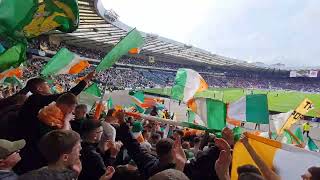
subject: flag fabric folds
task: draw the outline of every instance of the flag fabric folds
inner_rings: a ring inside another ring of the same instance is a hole
[[[307,169],[313,166],[320,166],[320,154],[313,152],[307,151],[304,149],[300,148],[290,145],[283,144],[277,141],[272,140],[246,133],[249,140],[249,143],[264,162],[271,168],[276,169],[278,175],[284,180],[291,180],[300,179],[301,175],[305,173]],[[238,180],[237,168],[241,166],[250,164],[256,166],[256,165],[248,152],[244,146],[241,142],[237,142],[233,150],[233,155],[231,177],[232,180]]]
[[[67,49],[66,48],[62,48],[55,54],[45,66],[42,70],[41,73],[42,75],[47,76],[59,74],[77,74],[81,72],[83,70],[90,66],[88,62],[89,61],[83,60],[77,55],[71,52]]]
[[[24,86],[22,81],[15,76],[10,76],[12,77],[7,77],[3,80],[3,84],[4,83],[12,85],[15,85],[21,88],[23,88],[23,86]]]
[[[110,109],[113,107],[113,101],[111,97],[110,96],[107,102],[107,108]]]
[[[285,129],[290,129],[292,125],[296,123],[296,122],[300,120],[303,115],[307,115],[306,114],[311,108],[312,110],[312,102],[308,99],[307,98],[302,101],[302,102],[292,113],[287,120],[280,129],[279,128],[278,134],[282,134]]]
[[[228,107],[228,118],[229,118],[242,121],[255,123],[260,124],[269,124],[269,116],[268,105],[267,96],[264,94],[255,94],[253,95],[247,95],[241,98],[237,101],[233,103],[231,103]]]
[[[4,52],[5,50],[5,49],[0,42],[0,54]]]
[[[63,32],[71,32],[77,29],[79,22],[79,12],[78,5],[76,0],[45,0],[41,1],[35,0],[2,0],[0,3],[0,12],[7,12],[0,14],[0,35],[8,35],[13,37],[22,36],[29,38],[35,37],[40,35],[51,30],[57,29]]]
[[[191,69],[186,69],[182,68],[177,71],[174,85],[171,90],[171,96],[172,98],[177,100],[181,100],[184,102],[186,102],[193,98],[193,97],[197,92],[201,92],[206,90],[208,89],[208,85],[198,72],[195,71]]]
[[[306,144],[305,149],[311,151],[319,152],[319,149],[315,142],[314,142],[309,136]]]
[[[299,127],[298,126],[294,133],[295,136],[302,142],[304,142],[304,139],[301,128]]]
[[[132,49],[133,48],[140,47],[144,42],[143,38],[138,30],[134,29],[131,31],[117,44],[116,45],[102,60],[98,66],[97,65],[96,71],[99,72],[103,71],[111,67],[116,61],[120,59],[120,57],[128,53],[128,51]]]
[[[26,58],[26,47],[25,45],[21,43],[17,43],[17,44],[4,51],[3,53],[0,53],[0,72],[2,72],[11,68],[12,67],[18,67]]]
[[[187,104],[190,109],[198,115],[203,123],[208,129],[221,130],[226,126],[226,105],[221,101],[216,100],[207,98],[194,98],[196,99],[191,99]]]
[[[94,83],[91,85],[82,92],[81,92],[78,97],[79,100],[79,104],[86,104],[88,106],[88,110],[91,110],[95,103],[101,99],[102,93],[97,84],[95,83]]]
[[[12,68],[5,71],[1,73],[0,74],[0,80],[4,78],[13,77],[15,76],[17,78],[22,78],[23,74],[23,72],[21,68],[20,67],[18,68]]]
[[[280,134],[280,131],[283,126],[286,122],[289,117],[290,117],[293,112],[294,111],[290,111],[286,113],[281,113],[273,115],[270,116],[271,123],[270,124],[272,125],[271,128],[272,131],[278,133],[276,134]]]

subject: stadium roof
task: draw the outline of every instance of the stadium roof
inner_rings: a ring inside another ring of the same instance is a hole
[[[57,37],[67,44],[75,46],[108,50],[114,46],[123,37],[133,28],[117,20],[118,15],[115,13],[105,9],[102,4],[101,0],[78,0],[80,15],[80,24],[78,29],[72,33],[62,33],[57,31],[53,32],[53,36]],[[269,69],[273,70],[278,69],[264,66],[259,66],[253,63],[250,63],[222,56],[188,45],[153,34],[141,32],[145,40],[145,44],[142,48],[140,53],[147,56],[153,56],[156,60],[158,57],[172,61],[183,60],[209,64],[214,65],[242,69]]]

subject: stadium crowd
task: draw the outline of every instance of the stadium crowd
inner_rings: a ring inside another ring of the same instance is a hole
[[[235,73],[231,71],[228,75],[217,75],[210,73],[200,73],[202,76],[211,87],[224,88],[234,88],[257,89],[280,90],[290,90],[308,92],[320,92],[320,81],[312,78],[299,78],[277,77],[262,77],[264,76],[249,77],[242,75],[229,75]],[[116,66],[105,71],[96,76],[95,81],[101,84],[105,83],[113,87],[113,89],[129,89],[163,87],[172,86],[175,77],[175,73],[170,71],[149,69],[143,69],[131,67]],[[24,72],[24,76],[25,80],[35,76],[41,69],[45,62],[44,60],[37,58],[28,60],[28,65]],[[70,83],[66,83],[76,79],[76,76],[68,75],[61,75],[56,78],[60,85],[61,85],[66,89],[70,89]],[[95,68],[92,66],[79,75],[82,76]],[[169,66],[170,66],[170,63],[164,63]]]
[[[232,130],[227,127],[223,129],[219,138],[210,133],[168,125],[144,119],[136,119],[127,115],[121,110],[110,109],[98,116],[88,110],[86,105],[82,104],[78,105],[76,96],[81,92],[94,77],[94,72],[89,72],[85,78],[67,92],[62,94],[52,94],[46,81],[41,78],[35,78],[29,79],[24,88],[14,94],[8,94],[0,100],[0,180],[44,180],[70,180],[75,179],[84,180],[93,179],[102,180],[133,179],[168,180],[172,179],[179,180],[212,180],[216,179],[229,180],[231,168],[232,150],[236,141],[241,141],[258,167],[245,164],[237,169],[238,180],[254,179],[259,180],[277,180],[281,178],[275,172],[267,166],[265,160],[260,158],[248,141],[245,135],[240,138],[239,134],[234,134]],[[310,166],[301,177],[313,180],[320,177],[319,168]],[[158,116],[158,112],[152,110],[149,115]],[[164,111],[163,118],[170,118],[169,113]]]

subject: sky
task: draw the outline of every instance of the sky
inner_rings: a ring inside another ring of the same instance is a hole
[[[155,34],[207,50],[213,53],[250,62],[262,62],[268,64],[282,63],[289,67],[304,66],[320,66],[320,0],[102,0],[106,9],[113,9],[120,17],[120,21],[132,27],[136,27],[141,31]]]

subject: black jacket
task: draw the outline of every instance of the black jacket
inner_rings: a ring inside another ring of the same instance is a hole
[[[40,168],[46,164],[38,148],[38,143],[41,137],[41,130],[40,132],[41,123],[37,117],[39,110],[48,105],[62,95],[60,94],[46,95],[34,94],[29,97],[21,108],[18,116],[19,124],[16,131],[19,139],[25,139],[27,144],[20,152],[22,159],[16,166],[14,171],[20,174],[36,169]],[[75,94],[73,95],[79,95],[86,85],[85,80],[80,82],[68,92]]]
[[[153,175],[159,172],[170,168],[174,168],[174,164],[161,164],[158,158],[152,155],[148,152],[142,148],[140,146],[136,139],[133,138],[130,132],[129,128],[126,124],[122,124],[118,130],[117,134],[118,134],[125,147],[128,151],[129,156],[134,160],[141,174],[143,174],[144,178],[147,179]],[[186,164],[184,169],[184,173],[192,180],[214,180],[218,178],[215,172],[214,167],[215,162],[218,158],[220,152],[218,148],[212,147],[196,160]]]
[[[46,167],[43,167],[43,168],[32,171],[28,173],[24,174],[17,179],[20,180],[76,180],[77,178],[77,174],[75,171],[67,169],[60,171],[55,170],[51,170]]]
[[[100,177],[105,173],[107,165],[108,166],[112,166],[116,159],[115,158],[111,158],[107,153],[104,154],[100,153],[97,147],[98,144],[95,144],[84,142],[82,144],[81,156],[80,157],[82,164],[82,170],[80,174],[78,179],[81,180],[99,180]]]

